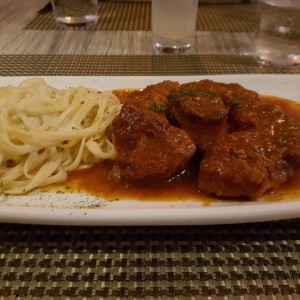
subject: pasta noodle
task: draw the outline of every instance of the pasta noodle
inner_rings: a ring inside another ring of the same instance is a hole
[[[117,97],[111,92],[101,92],[83,87],[77,87],[60,90],[49,86],[42,78],[24,80],[18,87],[10,86],[0,87],[0,193],[7,194],[20,194],[25,193],[35,188],[67,179],[67,172],[81,168],[87,167],[106,159],[115,159],[116,152],[106,133],[107,129],[115,117],[120,111],[121,105]]]

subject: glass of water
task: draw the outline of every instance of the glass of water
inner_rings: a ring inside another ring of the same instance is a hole
[[[98,21],[98,0],[51,0],[53,10],[55,19],[57,23],[62,25],[81,26],[90,26],[94,24]]]
[[[260,61],[264,63],[271,63],[275,65],[289,66],[290,65],[300,65],[300,0],[258,0],[258,16],[255,45],[256,54]]]
[[[158,53],[183,53],[191,49],[193,43],[195,32],[197,11],[198,7],[198,0],[152,0],[152,21],[153,43],[154,50]]]

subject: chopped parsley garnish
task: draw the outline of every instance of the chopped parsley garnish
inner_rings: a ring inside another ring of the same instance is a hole
[[[182,102],[181,101],[190,99],[191,100],[203,100],[211,102],[219,101],[220,99],[219,95],[216,92],[207,90],[203,90],[199,91],[195,90],[180,90],[170,95],[166,98],[171,102],[176,103]]]
[[[194,97],[198,94],[197,93],[196,91],[180,90],[172,94],[168,95],[167,99],[171,102],[178,103],[187,98],[188,97]]]
[[[167,106],[166,105],[162,103],[163,104],[158,104],[157,102],[151,101],[147,104],[147,107],[152,111],[157,113],[164,112],[165,112],[167,108]]]
[[[243,106],[239,100],[240,99],[233,99],[231,102],[231,106],[234,107],[238,108],[239,109],[243,108]]]

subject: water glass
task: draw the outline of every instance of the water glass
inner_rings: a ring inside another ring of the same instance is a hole
[[[256,54],[260,61],[264,63],[271,63],[275,65],[289,66],[290,65],[296,65],[300,64],[300,0],[258,0],[258,20],[257,24],[255,46]]]
[[[195,32],[197,11],[198,7],[198,0],[152,0],[152,20],[153,46],[156,53],[183,53],[191,49],[193,43]]]
[[[55,19],[57,23],[63,25],[82,26],[82,25],[86,26],[90,26],[94,24],[98,21],[98,0],[51,0],[53,10]]]

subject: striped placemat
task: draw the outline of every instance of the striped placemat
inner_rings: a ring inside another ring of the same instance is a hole
[[[288,69],[279,67],[262,65],[258,63],[254,57],[250,56],[220,55],[141,55],[122,56],[106,55],[101,56],[93,55],[0,55],[0,76],[60,76],[68,75],[78,76],[91,76],[102,75],[106,76],[159,75],[197,75],[230,74],[269,73],[276,74],[285,73],[296,74],[300,74],[300,68],[292,68]]]
[[[100,299],[123,300],[127,299],[144,300],[254,300],[298,300],[300,293],[300,219],[274,222],[228,225],[172,227],[85,227],[0,224],[0,300],[28,299]],[[259,66],[251,56],[196,56],[191,55],[173,56],[136,56],[16,55],[0,55],[0,76],[93,75],[173,75],[253,73],[300,73],[300,69],[284,69]]]
[[[188,227],[99,227],[71,227],[0,224],[0,299],[112,299],[207,300],[255,300],[259,299],[272,300],[298,300],[300,293],[300,220],[276,222],[232,225]]]
[[[213,31],[246,32],[253,31],[255,23],[255,16],[256,6],[254,2],[240,4],[199,4],[198,8],[197,23],[196,27],[198,31]],[[72,30],[151,30],[151,3],[147,2],[99,2],[99,22],[95,25],[89,28],[77,27],[72,28]],[[67,28],[57,25],[55,22],[52,11],[42,9],[42,13],[38,13],[34,19],[26,25],[25,29],[36,30],[63,30]],[[69,26],[67,29],[70,30]]]

